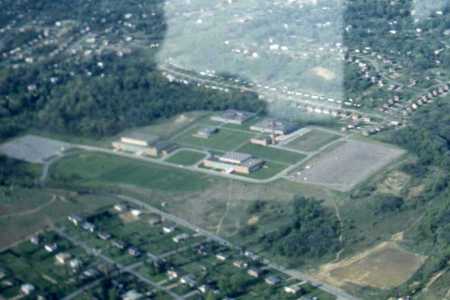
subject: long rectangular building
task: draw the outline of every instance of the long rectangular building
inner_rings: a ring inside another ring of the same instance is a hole
[[[203,166],[209,168],[223,171],[229,173],[235,173],[248,175],[256,171],[261,168],[265,164],[265,160],[258,159],[253,157],[249,154],[243,153],[229,152],[222,155],[215,156],[205,159],[203,162]]]

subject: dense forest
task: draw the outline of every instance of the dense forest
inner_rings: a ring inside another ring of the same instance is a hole
[[[337,252],[340,246],[339,239],[339,230],[338,221],[335,215],[326,208],[323,207],[320,201],[299,196],[291,202],[291,206],[287,210],[287,223],[271,231],[260,236],[259,241],[262,245],[277,255],[287,257],[300,264],[309,258],[322,258],[327,255],[332,254]]]

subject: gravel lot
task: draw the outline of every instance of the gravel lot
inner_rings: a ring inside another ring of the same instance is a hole
[[[291,174],[291,179],[302,182],[323,185],[336,190],[343,191],[348,191],[365,180],[372,174],[378,171],[403,154],[403,150],[381,144],[352,140],[344,143],[328,152],[326,151],[318,156],[313,158]]]

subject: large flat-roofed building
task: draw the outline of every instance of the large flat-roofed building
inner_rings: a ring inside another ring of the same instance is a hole
[[[240,164],[249,159],[252,157],[250,154],[237,152],[228,152],[224,154],[217,157],[220,161],[235,164]]]
[[[173,142],[160,141],[155,137],[151,137],[144,135],[133,134],[133,135],[121,137],[120,141],[114,142],[112,144],[113,148],[120,151],[133,153],[139,155],[143,155],[156,157],[162,155],[166,155],[172,152],[178,147]]]
[[[286,135],[291,133],[295,131],[299,128],[298,124],[291,122],[272,119],[264,119],[263,121],[259,122],[256,124],[251,126],[250,129],[251,130],[263,133],[277,135]]]
[[[230,109],[225,111],[220,115],[216,115],[211,117],[211,120],[223,123],[241,125],[246,121],[252,117],[255,116],[255,113],[248,112],[244,111],[240,111],[232,109]]]
[[[243,153],[232,152],[228,152],[223,155],[214,156],[206,159],[203,162],[203,166],[205,167],[223,171],[227,173],[234,173],[245,174],[247,175],[258,170],[264,165],[265,161],[260,159],[254,158],[249,154]]]
[[[158,137],[150,135],[148,135],[140,133],[132,133],[127,135],[120,138],[120,142],[131,145],[142,146],[148,146],[158,140]]]

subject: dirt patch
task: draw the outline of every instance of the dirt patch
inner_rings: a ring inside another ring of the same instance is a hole
[[[403,172],[399,171],[393,171],[380,183],[378,187],[378,191],[382,193],[389,194],[400,195],[400,194],[403,189],[407,184],[411,178],[411,176]]]
[[[410,188],[408,195],[408,198],[416,198],[422,194],[425,188],[425,185],[423,184],[421,184]]]
[[[253,216],[249,218],[247,222],[248,225],[256,225],[258,223],[259,219],[259,217],[257,216]]]
[[[398,286],[410,278],[421,266],[425,262],[426,257],[407,251],[394,242],[383,242],[375,247],[367,250],[359,254],[344,260],[322,266],[317,277],[336,285],[341,286],[347,283],[355,284],[361,286],[367,286],[375,288],[386,289]]]
[[[138,217],[137,217],[130,212],[125,212],[127,213],[121,213],[119,216],[123,223],[129,223],[137,221],[140,218]]]
[[[316,67],[312,69],[311,68],[312,73],[317,76],[329,81],[336,79],[336,74],[332,71],[326,68],[322,67]]]

